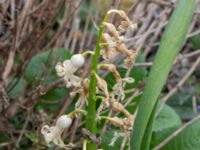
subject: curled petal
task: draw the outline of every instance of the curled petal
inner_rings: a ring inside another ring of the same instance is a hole
[[[116,80],[117,81],[121,80],[121,77],[118,71],[117,70],[115,65],[113,64],[100,64],[100,65],[102,69],[106,69],[111,72],[112,72],[112,73],[114,76]]]
[[[116,111],[119,112],[123,112],[125,108],[124,107],[122,104],[114,100],[112,100],[111,103],[112,108]]]
[[[123,87],[123,82],[132,83],[134,82],[134,79],[130,77],[127,77],[122,79],[120,78],[121,79],[117,81],[117,82],[113,87],[113,94],[117,96],[118,96],[118,99],[119,97],[122,101],[125,97],[125,93]]]
[[[104,47],[104,50],[101,51],[101,56],[102,54],[103,59],[109,62],[113,59],[118,55],[121,54],[117,51],[116,50],[115,48]]]
[[[134,30],[138,28],[138,25],[136,24],[131,24],[130,27],[131,30]]]
[[[63,129],[59,128],[56,126],[54,126],[50,127],[46,125],[42,127],[41,132],[44,136],[44,138],[47,144],[53,141],[62,133]]]
[[[81,80],[78,76],[72,75],[70,78],[72,85],[76,87],[81,87]]]
[[[66,82],[66,87],[68,87],[68,88],[72,86],[79,87],[81,86],[81,79],[78,77],[74,75],[69,76],[65,75],[64,78],[64,79]]]
[[[123,20],[122,22],[121,20],[121,23],[118,28],[120,32],[121,33],[122,33],[128,30],[129,29],[133,30],[137,29],[137,24],[133,24],[130,20],[126,13],[122,10],[119,10],[113,9],[109,11],[108,10],[108,14],[115,13],[119,15]]]
[[[106,99],[109,99],[109,94],[107,86],[107,82],[105,80],[101,78],[97,75],[96,76],[99,89],[101,89],[104,93],[106,97]]]
[[[123,87],[123,82],[122,81],[118,81],[113,87],[113,94],[117,96],[118,96],[119,99],[123,100],[125,97],[125,95]]]
[[[65,147],[66,146],[62,140],[60,136],[59,137],[53,140],[53,142],[56,146],[57,145],[61,147]]]
[[[123,78],[122,80],[128,83],[133,83],[135,80],[134,79],[130,77],[125,77],[127,78]]]
[[[72,84],[69,77],[68,76],[64,76],[64,79],[66,83],[66,87],[68,88],[72,86]]]
[[[41,133],[44,134],[46,134],[50,132],[50,127],[48,125],[44,125],[41,129]]]
[[[108,34],[107,33],[103,33],[102,37],[104,42],[105,42],[109,45],[107,46],[111,48],[112,47],[116,47],[117,45],[113,38]]]
[[[109,23],[104,23],[107,28],[109,33],[116,39],[114,40],[120,41],[120,36],[116,28],[113,24]]]
[[[55,67],[56,72],[59,77],[61,77],[65,75],[65,71],[64,67],[63,67],[61,62],[58,62]]]
[[[127,53],[128,57],[124,60],[124,67],[127,68],[128,68],[134,65],[137,54],[137,52],[135,51],[129,51],[128,55]]]

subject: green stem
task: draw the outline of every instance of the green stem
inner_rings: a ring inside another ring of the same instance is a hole
[[[88,105],[86,109],[87,110],[86,123],[86,127],[92,134],[96,135],[96,92],[97,80],[94,73],[98,74],[98,62],[100,55],[101,46],[100,44],[102,40],[102,35],[105,27],[103,23],[107,21],[108,16],[106,13],[104,20],[101,24],[99,31],[98,36],[95,53],[94,54],[92,57],[91,75],[90,80],[89,90]],[[96,144],[91,142],[90,143],[88,142],[87,146],[87,150],[96,150]]]
[[[88,113],[84,110],[80,109],[77,109],[75,110],[68,114],[68,115],[71,119],[75,114],[79,113],[83,113],[85,115]]]
[[[83,51],[85,52],[83,53],[82,54],[83,57],[87,55],[88,54],[89,54],[93,55],[94,53],[94,52],[90,50],[85,50],[87,51]]]
[[[166,81],[168,75],[173,64],[173,62],[182,46],[184,41],[192,19],[193,13],[195,9],[195,0],[180,0],[172,15],[169,21],[169,23],[165,31],[161,41],[160,46],[154,60],[153,66],[152,67],[140,102],[138,111],[134,125],[131,141],[131,150],[149,150],[150,143],[152,132],[152,125],[154,117],[154,111],[162,89]]]

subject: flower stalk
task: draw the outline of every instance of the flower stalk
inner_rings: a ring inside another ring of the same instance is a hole
[[[71,118],[78,113],[82,113],[83,115],[87,115],[87,112],[84,110],[80,109],[76,109],[67,115]]]
[[[97,80],[95,76],[95,73],[98,74],[98,61],[100,56],[101,46],[102,37],[105,25],[104,22],[106,22],[108,17],[108,14],[106,14],[104,19],[100,26],[98,36],[95,52],[92,56],[92,61],[91,74],[89,87],[89,91],[88,104],[87,109],[86,107],[88,114],[87,112],[86,121],[86,127],[91,133],[95,135],[96,133],[96,98],[96,92]],[[96,148],[96,144],[91,142],[89,143],[88,141],[87,148],[89,150],[95,150]]]

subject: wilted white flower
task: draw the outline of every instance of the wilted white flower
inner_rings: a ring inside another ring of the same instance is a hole
[[[134,82],[134,79],[130,77],[126,77],[128,78],[124,78],[118,81],[113,87],[113,92],[112,93],[114,97],[116,95],[117,96],[122,100],[124,100],[125,96],[123,84],[123,82],[132,83]]]
[[[62,63],[58,62],[56,66],[55,67],[57,74],[60,77],[64,77],[64,79],[66,82],[66,86],[69,87],[73,86],[78,87],[80,87],[81,83],[81,79],[77,76],[73,74],[80,68],[81,67],[82,67],[85,61],[84,57],[80,54],[75,54],[77,55],[73,55],[70,60],[66,60]]]
[[[118,27],[119,32],[122,33],[130,29],[133,30],[137,29],[137,24],[132,23],[126,14],[123,10],[112,9],[108,11],[108,14],[115,13],[119,15],[123,20],[122,19],[121,23]]]
[[[112,23],[105,22],[104,24],[107,28],[109,33],[111,34],[114,39],[116,39],[116,41],[120,41],[120,37],[119,33],[116,28]]]
[[[107,33],[103,33],[102,38],[103,38],[103,42],[105,42],[104,46],[103,46],[104,48],[101,52],[101,54],[103,58],[103,59],[107,60],[111,60],[116,57],[119,53],[117,52],[115,48],[117,43],[116,43],[112,37],[108,34]]]
[[[112,38],[109,34],[105,33],[103,33],[103,39],[107,44],[109,47],[109,48],[113,48],[117,46],[117,44],[115,40],[114,42],[114,38]]]
[[[41,132],[43,135],[46,143],[49,144],[51,142],[52,142],[56,145],[61,146],[59,147],[64,147],[66,146],[62,140],[61,137],[62,132],[63,134],[64,129],[68,128],[71,124],[72,123],[72,119],[66,115],[63,115],[59,117],[57,121],[55,126],[51,126],[51,127],[47,125],[44,125],[41,130]]]
[[[82,108],[86,103],[86,105],[88,104],[87,97],[88,99],[89,85],[89,81],[86,77],[86,79],[84,79],[82,83],[82,87],[80,88],[76,91],[70,93],[70,95],[74,96],[78,93],[80,94],[79,98],[76,103],[75,106],[75,108]]]
[[[111,34],[104,33],[102,37],[104,43],[103,43],[104,49],[102,51],[102,55],[105,60],[109,61],[116,57],[117,55],[121,53],[121,54],[125,54],[127,57],[124,62],[124,65],[126,68],[132,66],[134,64],[136,55],[137,55],[136,51],[130,50],[127,48],[124,42],[125,38],[122,36],[120,36],[114,25],[110,23],[104,23],[108,29],[108,32]]]
[[[137,29],[137,24],[130,23],[126,21],[121,21],[121,23],[118,27],[119,32],[122,33],[128,30],[132,30],[133,31],[135,29]]]

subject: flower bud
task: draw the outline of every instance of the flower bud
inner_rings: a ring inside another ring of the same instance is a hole
[[[66,128],[70,126],[72,122],[72,119],[70,118],[66,115],[63,115],[59,117],[56,123],[56,127],[57,126],[61,128]]]
[[[83,66],[83,65],[85,61],[84,57],[80,54],[75,54],[77,55],[73,55],[71,58],[71,62],[74,67],[79,68],[82,66]]]

